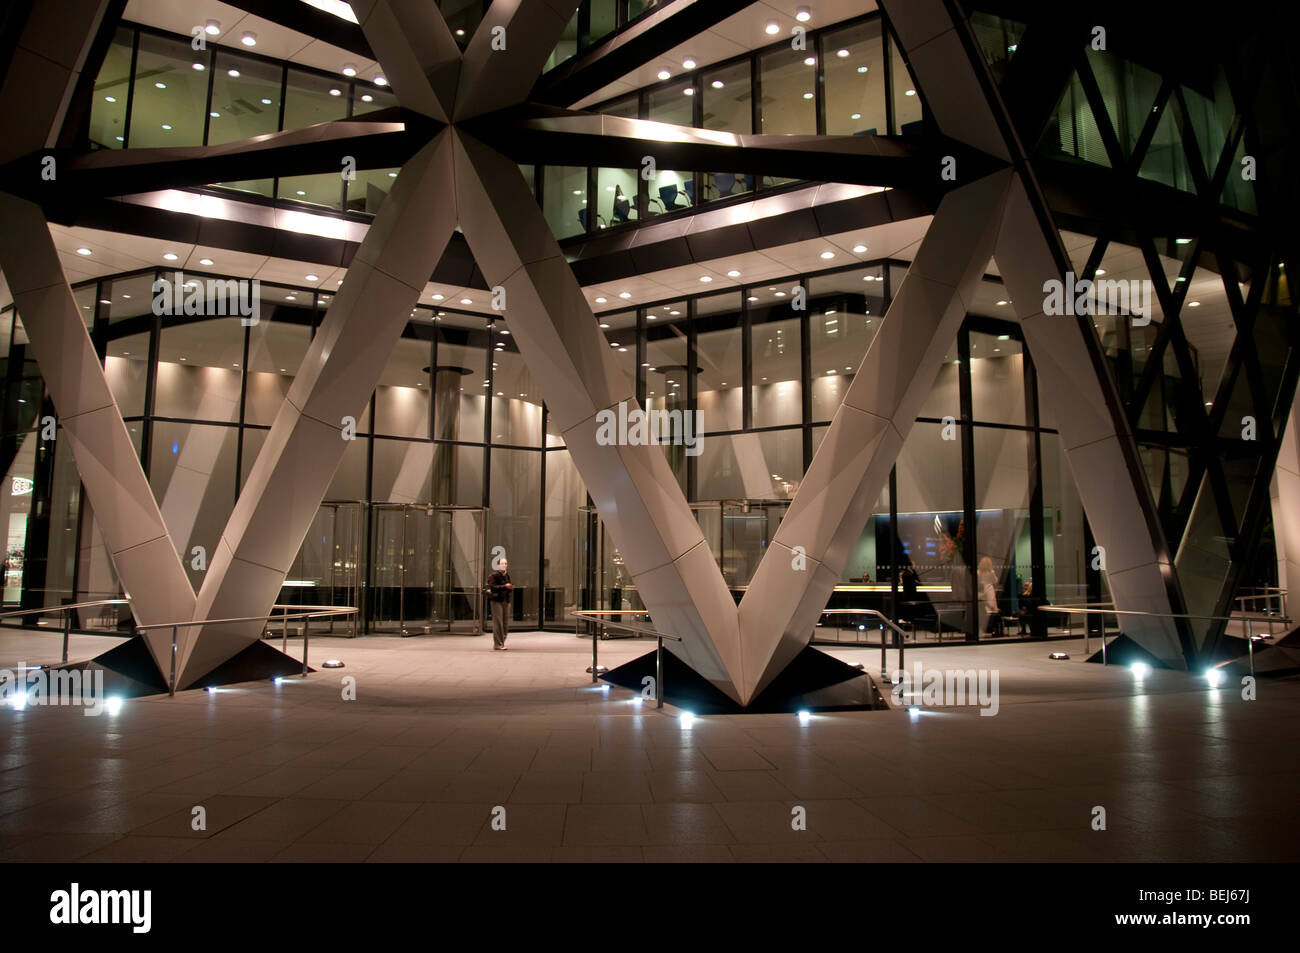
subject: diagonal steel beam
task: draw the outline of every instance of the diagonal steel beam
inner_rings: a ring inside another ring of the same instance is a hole
[[[579,101],[718,24],[751,4],[751,0],[676,0],[662,4],[630,25],[553,68],[536,81],[529,100],[566,107]]]
[[[524,100],[578,6],[579,0],[494,0],[485,13],[465,51],[454,115],[458,122],[514,105]]]
[[[429,277],[454,231],[457,219],[455,192],[447,186],[453,179],[451,130],[444,130],[404,167],[349,268],[287,394],[230,517],[199,593],[195,618],[240,618],[268,613],[349,444],[347,417],[355,423],[370,397]],[[263,626],[256,624],[204,626],[201,637],[182,653],[180,687],[189,685],[257,639]]]
[[[659,447],[651,445],[605,444],[598,439],[599,411],[637,408],[633,383],[617,366],[573,273],[515,163],[460,131],[454,131],[462,229],[489,284],[504,287],[511,331],[589,492],[658,626],[684,640],[672,647],[693,669],[733,699],[744,702],[740,638],[735,606],[707,543]]]
[[[194,593],[137,455],[62,268],[43,213],[38,206],[11,196],[0,194],[0,262],[47,389],[59,415],[62,436],[71,446],[77,469],[116,570],[140,625],[190,618],[195,604]],[[167,674],[170,666],[170,632],[154,632],[145,640],[161,673]]]
[[[452,116],[461,67],[461,52],[439,9],[431,0],[351,0],[350,4],[366,38],[383,68],[385,76],[402,106],[442,122],[448,122]]]
[[[963,187],[944,198],[848,390],[740,604],[739,613],[745,644],[746,699],[758,694],[809,643],[815,625],[845,567],[942,364],[973,301],[994,248],[1011,175],[1008,170]]]

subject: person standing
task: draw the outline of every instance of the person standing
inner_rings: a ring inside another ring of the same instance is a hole
[[[505,645],[508,629],[508,621],[507,610],[510,603],[513,587],[508,571],[508,559],[502,558],[499,563],[499,568],[490,575],[487,584],[492,620],[494,650],[507,650]]]

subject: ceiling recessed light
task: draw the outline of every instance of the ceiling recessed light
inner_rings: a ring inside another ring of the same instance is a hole
[[[834,253],[828,250],[829,251],[823,251],[819,256],[824,260],[830,260],[835,257]]]
[[[604,297],[595,297],[595,303],[601,304],[606,303],[607,299]]]
[[[703,283],[708,283],[713,280],[711,276],[707,275],[702,275],[704,276],[700,276],[699,281]]]
[[[600,326],[601,329],[609,329],[611,326],[607,323],[601,322],[599,326]]]
[[[206,21],[204,29],[207,34],[212,36],[216,36],[220,34],[221,30],[219,21],[209,19]]]
[[[231,68],[227,71],[227,75],[232,78],[237,78],[241,75],[239,70]]]
[[[747,300],[750,302],[755,302],[759,300],[756,296],[747,296]]]
[[[682,63],[683,68],[687,70],[694,70],[696,67],[696,62],[693,58],[685,58]]]
[[[805,92],[802,99],[809,100],[814,98],[814,94],[811,92]]]
[[[341,90],[337,88],[331,88],[329,91],[329,95],[337,97],[341,95]]]
[[[728,271],[727,274],[728,277],[735,278],[740,276],[740,271],[734,269]]]
[[[285,296],[285,300],[292,301],[296,301],[296,295],[290,294]]]
[[[996,302],[997,306],[1004,306],[1008,304],[1008,301],[1004,299],[1001,299]]]
[[[255,46],[257,41],[255,32],[245,32],[241,38],[241,43],[246,46],[251,47]]]
[[[861,244],[857,244],[852,249],[855,254],[860,254],[864,253],[868,250],[866,245]]]
[[[272,100],[267,98],[263,98],[260,102],[264,105],[272,105]]]
[[[631,294],[627,291],[619,293],[619,297],[623,299],[630,299]]]
[[[90,256],[93,252],[88,248],[84,247],[80,247],[76,249],[76,253],[83,256]]]
[[[297,190],[296,193],[299,196],[305,196],[306,192],[303,190]]]
[[[167,87],[165,83],[161,82],[155,82],[155,87],[161,90],[165,90]]]
[[[381,86],[386,86],[387,82],[386,78],[381,75],[375,77],[374,81],[375,85]]]
[[[857,71],[859,74],[868,72],[868,67],[864,65],[857,68]]]
[[[460,299],[460,304],[467,305],[472,303],[472,299],[465,298]]]
[[[683,90],[683,94],[689,96],[693,96],[695,91],[693,87],[687,87]]]
[[[765,31],[768,35],[775,35],[779,30],[779,25],[774,21],[766,24]]]
[[[910,97],[916,95],[916,91],[913,89],[909,89],[905,91],[905,95]]]
[[[720,89],[724,88],[724,82],[720,80],[714,80],[711,84],[712,88],[716,89]]]
[[[373,101],[373,95],[366,93],[361,96],[362,101],[368,103]]]
[[[196,71],[204,71],[206,68],[204,64],[200,62],[194,62],[192,65],[192,69]]]
[[[357,75],[357,70],[355,66],[349,63],[344,65],[341,70],[342,74],[348,77],[353,77]]]
[[[106,96],[105,101],[110,103],[114,103],[117,101],[115,97],[111,96]]]
[[[658,80],[666,80],[670,78],[671,74],[667,69],[661,69],[657,74]]]
[[[779,297],[783,297],[787,294],[783,291],[778,291],[774,293],[774,296]]]
[[[319,277],[314,274],[307,274],[304,279],[311,282],[319,281]]]
[[[1187,303],[1189,307],[1200,307],[1200,301],[1192,301]]]
[[[210,266],[214,264],[213,260],[209,258],[203,258],[198,262],[202,265],[206,266]]]
[[[439,301],[444,299],[444,295],[439,293],[435,293],[431,296],[433,300],[437,300]]]
[[[165,252],[162,257],[168,261],[173,261],[178,260],[178,255],[172,252]]]
[[[811,66],[815,65],[815,57],[810,56],[804,59],[804,65]]]
[[[845,49],[841,49],[836,52],[837,57],[841,58],[845,58],[849,56],[849,50]]]
[[[811,12],[809,8],[805,6],[798,8],[795,17],[798,22],[808,22],[811,18]]]
[[[172,130],[173,126],[167,123],[161,125],[162,130],[168,131]]]

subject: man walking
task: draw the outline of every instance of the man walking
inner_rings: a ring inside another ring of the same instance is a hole
[[[513,588],[508,571],[508,559],[502,558],[499,563],[499,568],[490,575],[487,584],[492,620],[494,650],[507,650],[505,645],[508,623],[507,609],[509,605]]]

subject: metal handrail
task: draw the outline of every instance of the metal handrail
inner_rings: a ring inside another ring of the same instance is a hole
[[[888,626],[894,633],[895,644],[898,654],[898,671],[904,671],[904,655],[905,631],[877,609],[823,609],[820,615],[847,615],[870,616],[879,620],[882,633],[881,644],[881,677],[888,683],[892,683],[888,674],[886,654],[886,640],[883,633],[884,628]]]
[[[274,617],[274,610],[286,608],[278,604],[272,606],[272,612],[265,615],[222,619],[189,620],[136,626],[138,634],[150,630],[172,628],[171,661],[169,683],[169,695],[174,697],[176,689],[176,668],[179,629],[197,626],[227,624],[243,622],[267,622]],[[304,645],[302,677],[308,675],[309,628],[311,619],[358,613],[358,607],[309,607],[295,606],[309,611],[297,613],[291,616],[286,613],[281,616],[283,621],[300,618],[305,620],[303,630]],[[287,628],[284,636],[287,640]]]
[[[682,638],[642,625],[605,620],[599,617],[614,615],[649,615],[647,610],[575,610],[571,613],[577,617],[638,633],[651,635],[656,638],[656,674],[655,679],[656,709],[663,709],[663,678],[662,663],[663,639],[682,642]],[[593,628],[592,635],[592,664],[590,669],[593,684],[595,684],[602,669],[598,664],[598,634]]]
[[[68,659],[69,640],[71,629],[71,610],[107,605],[113,605],[130,604],[130,600],[123,598],[96,600],[77,603],[28,609],[16,610],[0,613],[0,619],[33,615],[49,614],[57,611],[63,613],[62,663],[66,663]]]
[[[1087,604],[1076,606],[1061,606],[1049,604],[1040,607],[1040,611],[1058,612],[1064,614],[1089,615],[1096,613],[1100,615],[1101,629],[1100,635],[1103,659],[1103,665],[1107,664],[1106,651],[1105,614],[1161,618],[1212,621],[1244,621],[1246,625],[1246,638],[1251,676],[1254,676],[1252,622],[1267,620],[1271,623],[1290,624],[1292,620],[1288,618],[1269,615],[1253,616],[1246,614],[1236,614],[1225,616],[1220,616],[1178,613],[1160,613],[1141,610],[1121,610],[1113,608],[1112,602],[1105,604]],[[1085,653],[1091,650],[1086,626],[1084,627]]]

